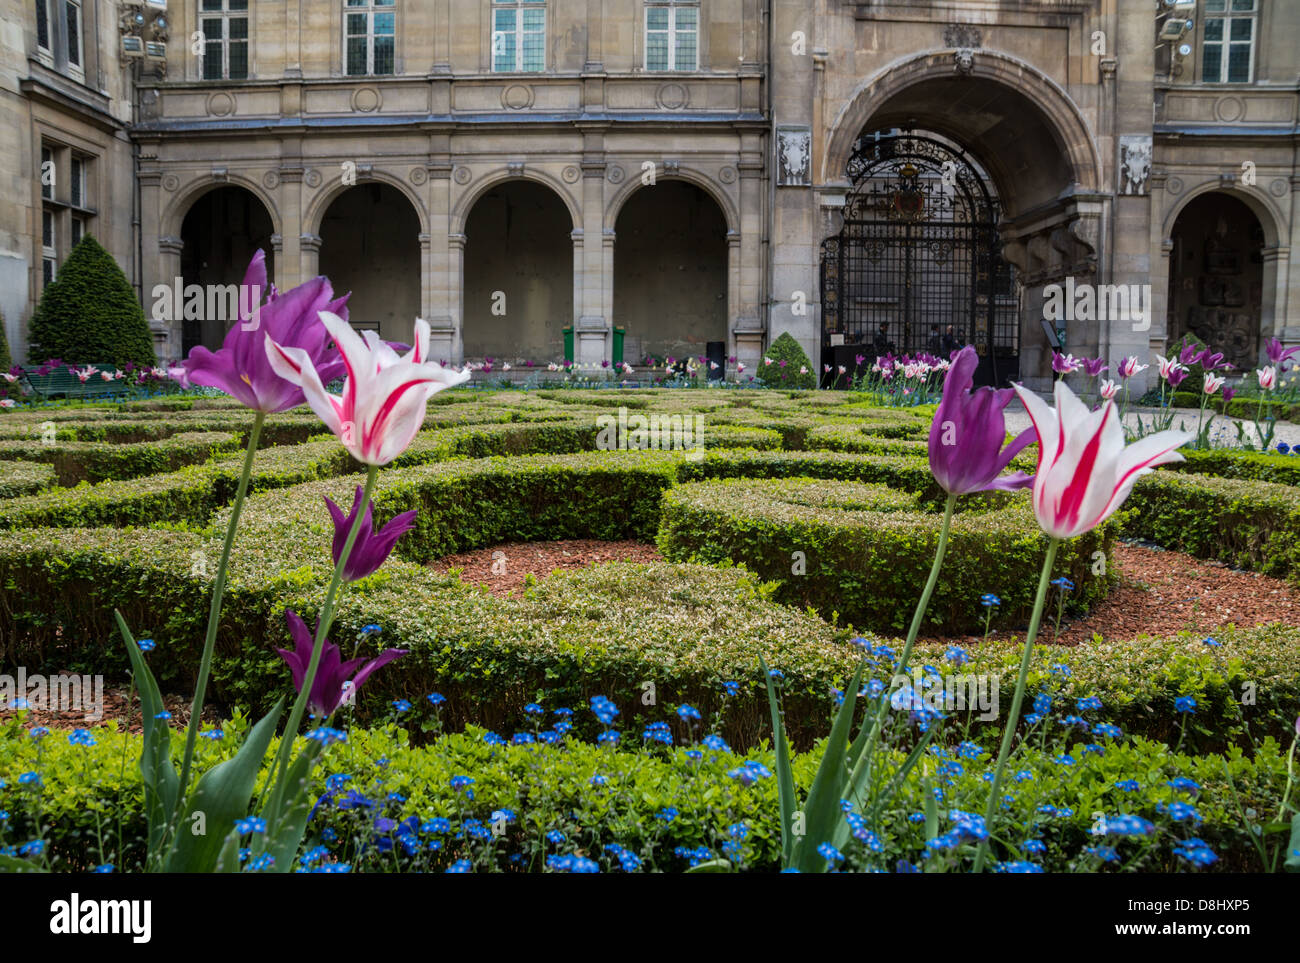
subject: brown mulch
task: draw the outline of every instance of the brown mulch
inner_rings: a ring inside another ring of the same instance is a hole
[[[1284,580],[1235,569],[1215,561],[1197,559],[1184,554],[1119,541],[1115,546],[1114,561],[1120,573],[1120,583],[1082,619],[1061,621],[1059,644],[1074,645],[1090,642],[1096,634],[1106,641],[1133,639],[1140,635],[1165,636],[1184,631],[1208,634],[1230,622],[1242,628],[1278,622],[1300,626],[1300,591]],[[1048,643],[1055,639],[1055,599],[1054,595],[1045,614],[1038,641]],[[990,640],[1007,641],[1024,638],[1024,626],[1014,630],[992,632]],[[978,641],[982,636],[926,640],[962,644]]]
[[[1106,640],[1132,639],[1140,635],[1171,635],[1183,630],[1207,634],[1228,623],[1243,627],[1279,622],[1300,626],[1300,591],[1283,580],[1233,569],[1220,563],[1129,543],[1117,543],[1114,560],[1121,574],[1119,584],[1083,618],[1062,623],[1059,642],[1071,646],[1091,641],[1095,634]],[[557,570],[581,568],[593,563],[616,561],[650,562],[662,559],[654,544],[627,541],[567,540],[547,543],[509,543],[450,556],[428,563],[436,571],[460,570],[463,582],[484,586],[495,595],[502,596],[522,588],[528,575],[542,578]],[[126,688],[104,690],[104,718],[97,723],[86,721],[82,712],[30,711],[25,724],[68,730],[126,717]],[[190,696],[163,696],[174,727],[184,727],[188,721]],[[1050,606],[1039,638],[1043,642],[1054,641],[1055,608]],[[1023,637],[1024,627],[991,633],[990,640],[1006,641]],[[979,641],[980,635],[922,640],[963,645]],[[139,703],[134,703],[129,731],[140,732]],[[204,711],[205,722],[219,723],[220,715],[210,704]]]
[[[104,679],[102,717],[98,719],[86,719],[87,712],[83,710],[58,711],[43,709],[29,708],[23,722],[27,727],[44,726],[52,729],[67,730],[78,728],[93,728],[104,724],[112,718],[121,726],[128,716],[128,688],[124,685],[109,684],[111,680]],[[169,695],[163,694],[164,708],[173,715],[170,721],[173,728],[183,729],[189,724],[192,695]],[[124,729],[135,734],[143,732],[139,700],[132,697],[129,708],[130,720]],[[222,714],[211,704],[206,704],[202,714],[203,723],[220,727]],[[7,707],[0,706],[0,712],[7,712]]]
[[[541,579],[556,570],[583,568],[590,564],[616,561],[649,562],[663,560],[654,544],[631,541],[608,541],[580,539],[549,542],[507,543],[437,559],[428,564],[437,571],[461,570],[460,578],[465,583],[484,586],[494,595],[503,596],[522,588],[529,573]]]

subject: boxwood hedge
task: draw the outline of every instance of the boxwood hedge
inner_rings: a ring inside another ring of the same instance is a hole
[[[917,498],[880,485],[795,478],[715,481],[681,485],[665,493],[657,544],[667,559],[717,564],[726,560],[741,563],[779,586],[777,598],[790,604],[810,605],[828,619],[840,619],[873,632],[891,633],[907,631],[921,586],[926,581],[938,543],[938,514],[924,511]],[[927,616],[932,628],[946,633],[978,632],[987,613],[979,598],[987,591],[1001,596],[998,623],[1016,625],[1027,622],[1047,541],[1035,521],[1025,493],[996,508],[984,503],[954,515],[949,552]],[[1116,577],[1108,561],[1117,526],[1110,524],[1066,544],[1058,557],[1057,574],[1070,577],[1077,587],[1072,599],[1087,604],[1103,597]]]

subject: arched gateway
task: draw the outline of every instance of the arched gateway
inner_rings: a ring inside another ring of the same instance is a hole
[[[1019,374],[1019,291],[1014,272],[1000,254],[998,201],[982,168],[959,147],[940,136],[911,131],[877,131],[859,138],[846,166],[850,183],[840,232],[824,241],[821,248],[822,356],[852,370],[859,356],[871,360],[886,342],[892,352],[914,354],[936,348],[932,332],[951,336],[959,345],[974,344],[981,358],[977,381],[988,384],[1006,384]]]

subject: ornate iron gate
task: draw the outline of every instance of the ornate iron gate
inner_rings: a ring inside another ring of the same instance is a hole
[[[931,325],[936,323],[942,336],[951,324],[956,342],[975,345],[981,359],[977,382],[1002,385],[1018,377],[1019,333],[1019,289],[1012,267],[1000,257],[997,202],[980,171],[960,150],[929,136],[905,133],[864,135],[856,144],[846,171],[853,185],[845,205],[842,231],[821,244],[822,339],[824,359],[878,355],[883,344],[898,355],[932,350]]]

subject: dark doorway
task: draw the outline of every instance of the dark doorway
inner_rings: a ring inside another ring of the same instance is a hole
[[[181,234],[183,243],[181,269],[184,286],[237,285],[242,283],[247,266],[258,249],[265,251],[268,283],[274,278],[273,225],[270,215],[260,200],[247,189],[236,186],[225,186],[205,193],[194,202],[183,220]],[[206,317],[201,319],[182,320],[182,356],[187,357],[191,349],[200,344],[212,350],[219,349],[233,318]]]

